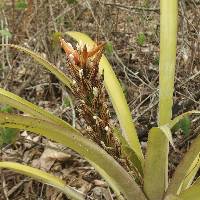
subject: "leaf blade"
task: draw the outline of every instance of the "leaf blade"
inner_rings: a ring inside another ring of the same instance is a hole
[[[158,125],[161,126],[166,124],[171,121],[172,113],[173,98],[174,86],[175,68],[176,60],[176,50],[177,36],[178,18],[177,20],[178,14],[178,4],[177,0],[160,0],[160,50],[159,73],[159,98],[158,121]],[[160,184],[162,184],[163,194],[160,193],[160,199],[161,199],[168,185],[168,161],[169,143],[167,139],[164,135],[158,135],[159,139],[162,144],[158,150],[160,153],[159,157],[163,158],[163,164],[162,168],[165,169],[165,181],[160,182],[156,183],[156,187],[161,187]],[[155,168],[154,170],[160,170]],[[151,199],[154,200],[156,199]]]
[[[131,163],[132,171],[133,169],[138,177],[136,178],[141,179],[139,178],[143,177],[143,166],[141,162],[138,158],[134,151],[130,147],[125,139],[122,135],[120,131],[116,128],[113,128],[113,132],[115,137],[117,138],[120,143],[121,148],[122,152],[126,159],[127,157],[128,159]]]
[[[4,44],[6,45],[0,45],[1,46],[7,46],[13,48],[14,48],[25,53],[29,55],[36,61],[43,66],[53,74],[65,85],[69,88],[71,89],[71,84],[72,82],[70,78],[68,77],[60,70],[54,65],[41,56],[39,54],[32,51],[24,47],[16,45],[8,44]]]
[[[184,200],[179,197],[180,196],[169,195],[163,200]]]
[[[71,126],[66,123],[66,122],[59,118],[47,111],[41,108],[22,98],[18,96],[13,93],[7,91],[1,88],[0,89],[0,103],[9,105],[25,113],[27,113],[40,119],[44,119],[58,124],[64,126]]]
[[[191,166],[194,164],[195,159],[199,156],[200,150],[200,134],[193,142],[188,152],[187,152],[182,160],[176,169],[176,170],[171,180],[168,188],[166,192],[166,195],[172,194],[176,195],[177,194],[181,191],[181,186],[183,183],[185,179],[190,173]]]
[[[169,123],[169,127],[172,128],[185,117],[195,114],[200,114],[200,111],[196,110],[191,110],[193,111],[190,111],[183,113],[180,115],[179,115],[176,117],[170,122]]]
[[[195,176],[197,172],[200,167],[200,162],[198,156],[197,156],[192,163],[189,169],[188,170],[189,173],[187,175],[182,183],[180,189],[179,187],[179,192],[188,188],[191,184],[194,179]],[[175,127],[180,121],[186,117],[190,116],[191,115],[199,115],[200,113],[200,111],[196,110],[191,110],[193,111],[190,111],[183,113],[180,115],[179,115],[172,120],[168,125],[171,129]]]
[[[161,199],[163,195],[163,191],[165,190],[165,183],[166,179],[165,175],[166,167],[166,161],[165,157],[161,157],[160,154],[161,156],[164,152],[167,156],[168,154],[168,149],[163,149],[163,142],[168,141],[167,137],[166,137],[165,133],[163,133],[162,129],[158,128],[152,128],[149,133],[147,145],[147,150],[145,162],[144,167],[144,191],[147,197],[151,200],[159,200]],[[164,137],[159,137],[161,135]],[[156,168],[156,172],[155,174],[155,170]]]
[[[189,188],[180,193],[180,195],[179,195],[182,200],[199,200],[200,194],[200,183],[196,183],[198,184],[194,184]]]
[[[64,181],[62,179],[58,178],[55,176],[41,170],[28,166],[13,162],[0,162],[0,168],[5,168],[10,169],[14,171],[22,174],[33,178],[48,185],[50,185],[58,189],[69,197],[70,197],[76,200],[84,200],[86,196],[78,192],[72,188],[66,185]]]
[[[71,130],[54,124],[46,121],[33,118],[29,117],[20,116],[6,113],[0,113],[0,127],[5,127],[16,128],[30,131],[35,133],[40,134],[48,138],[64,145],[74,150],[87,159],[93,162],[106,172],[108,176],[114,178],[112,179],[122,193],[127,199],[131,199],[133,194],[134,194],[136,200],[146,200],[145,196],[139,187],[128,173],[108,154],[101,148],[93,142]]]
[[[189,173],[188,174],[184,180],[181,186],[181,191],[185,191],[184,190],[189,188],[191,185],[200,167],[200,159],[198,155],[195,160],[193,162],[188,170]]]

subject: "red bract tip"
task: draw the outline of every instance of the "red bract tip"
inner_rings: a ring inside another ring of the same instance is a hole
[[[64,39],[60,38],[61,46],[64,50],[68,58],[70,55],[73,55],[74,60],[75,64],[78,64],[79,62],[79,55],[77,51],[75,50],[74,49],[70,43],[66,43]]]
[[[105,43],[103,43],[99,45],[94,48],[90,51],[88,53],[88,57],[92,57],[94,55],[99,51],[103,49],[105,45]]]

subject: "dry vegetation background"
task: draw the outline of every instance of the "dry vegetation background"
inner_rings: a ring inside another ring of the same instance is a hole
[[[18,44],[40,53],[57,66],[67,72],[67,67],[65,63],[65,56],[57,42],[56,33],[64,33],[70,30],[80,31],[86,33],[96,40],[108,42],[106,53],[121,83],[127,98],[132,115],[137,127],[140,139],[145,149],[148,130],[156,124],[156,120],[158,100],[158,75],[159,53],[159,0],[111,0],[107,1],[99,0],[34,0],[20,1],[26,3],[24,8],[19,6],[19,1],[15,0],[0,0],[0,30],[8,30],[11,34],[8,40],[4,34],[0,35],[1,43],[9,43]],[[11,160],[35,166],[52,173],[62,178],[69,184],[88,194],[88,199],[101,199],[110,200],[114,198],[106,184],[88,164],[75,153],[36,135],[22,132],[14,145],[5,145],[0,152],[0,160]],[[29,57],[12,49],[0,48],[0,86],[14,93],[51,111],[72,123],[70,100],[68,94],[63,89],[57,80]],[[188,110],[200,109],[200,0],[179,0],[179,24],[177,58],[177,65],[175,85],[173,114],[174,116]],[[34,199],[44,199],[59,200],[67,198],[49,186],[44,185],[31,179],[7,170],[2,170],[0,176],[0,199],[12,200]],[[200,132],[200,122],[199,118],[192,119],[193,123],[190,136],[184,136],[180,131],[175,134],[175,143],[179,152],[171,153],[171,162],[170,167],[172,172],[193,138]],[[71,42],[70,38],[64,35],[65,39]],[[113,112],[113,119],[117,122]]]

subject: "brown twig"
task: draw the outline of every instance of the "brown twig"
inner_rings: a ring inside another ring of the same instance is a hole
[[[106,3],[103,5],[110,6],[115,6],[120,8],[124,8],[130,10],[134,10],[145,11],[149,11],[158,12],[161,10],[158,8],[151,8],[143,7],[129,6],[123,4],[115,3]]]

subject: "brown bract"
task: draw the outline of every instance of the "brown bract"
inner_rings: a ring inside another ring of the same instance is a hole
[[[113,130],[110,121],[110,113],[108,107],[108,98],[103,82],[103,75],[99,71],[99,63],[104,50],[105,42],[90,49],[89,51],[85,44],[83,47],[80,46],[75,50],[70,43],[65,43],[64,39],[60,39],[62,48],[65,50],[67,58],[67,65],[70,75],[73,80],[73,84],[72,87],[74,95],[78,101],[77,106],[77,110],[79,114],[79,118],[84,120],[84,129],[82,133],[94,141],[107,151],[111,155],[118,159],[121,158],[121,150],[120,145],[118,141],[113,134]]]

